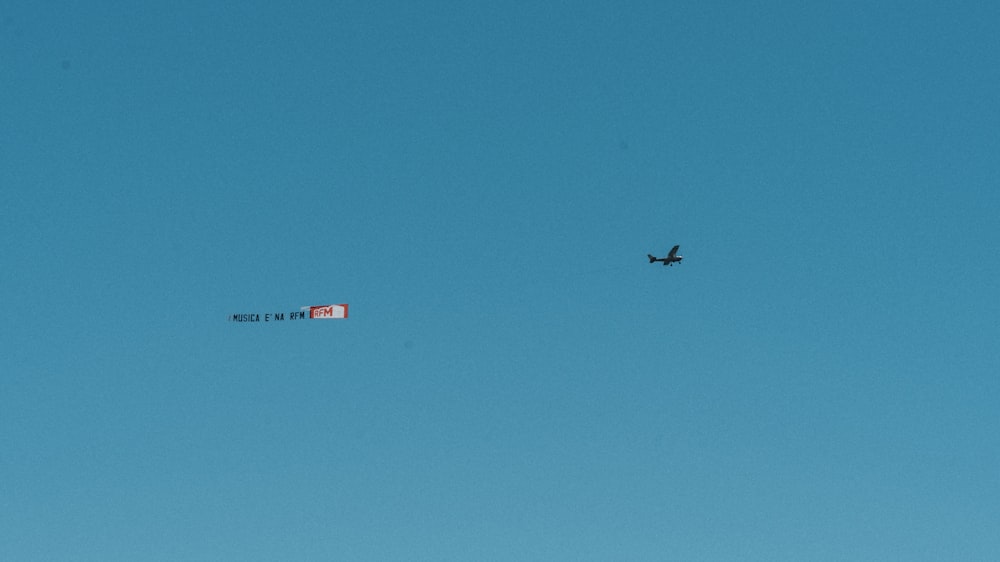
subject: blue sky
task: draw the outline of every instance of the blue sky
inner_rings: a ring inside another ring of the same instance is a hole
[[[791,2],[432,2],[171,4],[14,2],[0,12],[0,231],[3,251],[0,404],[0,558],[15,560],[991,560],[1000,549],[995,523],[1000,517],[1000,264],[1000,159],[1000,8],[989,2],[848,2],[825,5]],[[301,306],[344,302],[351,306],[346,322],[227,323],[232,313],[291,312]],[[673,269],[646,263],[678,242],[686,260]]]

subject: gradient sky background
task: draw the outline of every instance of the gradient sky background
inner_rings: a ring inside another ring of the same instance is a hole
[[[142,3],[17,1],[0,12],[0,296],[0,560],[995,560],[1000,548],[1000,157],[1000,5],[994,2],[455,2]],[[350,303],[350,320],[247,324],[227,322],[230,313],[289,312],[307,304]],[[679,268],[647,264],[646,253],[662,255],[677,242],[686,258]]]

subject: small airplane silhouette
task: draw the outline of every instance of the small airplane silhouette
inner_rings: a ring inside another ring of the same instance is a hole
[[[680,245],[675,245],[670,251],[666,257],[662,258],[657,258],[651,254],[647,254],[650,264],[659,261],[663,262],[664,266],[670,265],[671,267],[674,262],[680,263],[684,257],[677,254]]]

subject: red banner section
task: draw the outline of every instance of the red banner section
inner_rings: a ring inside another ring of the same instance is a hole
[[[331,305],[313,306],[309,307],[310,314],[310,318],[317,319],[346,319],[348,316],[348,304],[337,304],[335,305]]]

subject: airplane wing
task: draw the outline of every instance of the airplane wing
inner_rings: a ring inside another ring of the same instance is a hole
[[[679,249],[679,245],[675,245],[670,251],[667,258],[671,258],[675,257]]]

